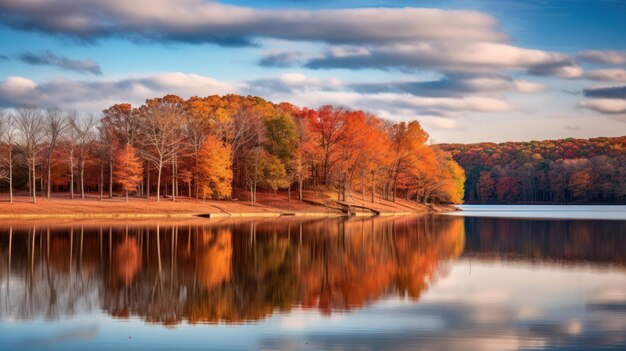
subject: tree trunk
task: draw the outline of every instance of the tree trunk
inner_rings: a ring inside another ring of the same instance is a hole
[[[33,202],[36,203],[37,203],[36,194],[36,157],[34,153],[33,152],[32,163],[32,190]]]
[[[85,198],[84,189],[84,163],[85,165],[84,157],[81,161],[80,166],[80,181],[81,199],[83,199]]]
[[[175,201],[176,195],[176,183],[175,166],[175,162],[176,161],[172,160],[171,168],[172,174],[172,190],[171,194],[172,198],[172,201]]]
[[[73,149],[70,149],[70,198],[73,199],[74,199],[74,174],[73,153]]]
[[[126,201],[128,204],[129,200],[129,193],[127,189],[125,192]]]
[[[257,193],[257,181],[255,180],[253,184],[254,185],[253,188],[253,202],[256,202],[257,196],[256,197]]]
[[[28,171],[28,184],[27,182],[28,187],[29,193],[28,192],[29,197],[32,197],[32,177],[31,162],[27,157],[26,160]]]
[[[146,165],[146,195],[149,200],[150,197],[150,184],[151,186],[150,177],[150,164],[149,161]]]
[[[162,166],[162,162],[159,162],[158,166],[157,187],[157,202],[160,202],[160,188],[161,180]]]
[[[109,157],[109,199],[112,199],[113,195],[113,152],[112,148],[110,148]]]
[[[104,183],[103,185],[104,179],[104,164],[103,160],[101,160],[100,165],[100,172],[99,187],[99,191],[100,201],[104,200],[103,199],[103,189]]]
[[[10,145],[9,147],[9,193],[10,203],[13,203],[13,174],[12,155],[12,149]]]
[[[366,178],[364,174],[362,176],[362,201],[364,201],[365,197],[365,180]]]
[[[288,192],[288,202],[291,202],[291,186],[290,186],[287,188]]]
[[[372,175],[372,183],[371,202],[374,203],[375,201],[375,175]]]
[[[50,199],[51,197],[51,163],[52,151],[49,151],[47,161],[47,198]]]
[[[178,164],[176,160],[174,165],[175,175],[175,187],[176,191],[175,192],[176,196],[180,196],[178,178]]]

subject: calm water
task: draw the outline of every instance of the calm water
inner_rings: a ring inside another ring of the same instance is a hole
[[[464,211],[450,213],[450,215],[481,217],[520,218],[551,219],[593,219],[616,220],[626,220],[626,206],[622,206],[608,205],[604,206],[600,205],[569,205],[565,206],[557,205],[462,205],[458,207]]]
[[[394,349],[514,350],[543,349],[565,350],[626,349],[626,220],[539,220],[438,215],[429,217],[275,220],[162,222],[157,224],[72,222],[51,224],[30,222],[0,224],[0,350],[132,350],[255,349],[278,350],[371,350]]]

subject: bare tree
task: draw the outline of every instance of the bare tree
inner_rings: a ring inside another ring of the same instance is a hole
[[[3,143],[6,147],[6,154],[0,154],[0,180],[7,180],[9,184],[9,201],[13,203],[13,148],[15,141],[15,129],[11,115],[0,109],[0,147]]]
[[[100,200],[103,200],[104,186],[104,167],[105,159],[108,163],[109,171],[109,192],[108,197],[112,199],[113,179],[113,171],[112,167],[113,159],[113,142],[114,144],[113,136],[110,129],[102,122],[97,128],[98,132],[97,135],[98,139],[97,146],[97,153],[100,159],[100,168],[99,191]]]
[[[48,144],[47,157],[47,199],[51,198],[51,179],[52,157],[53,153],[60,138],[65,130],[68,126],[68,120],[65,115],[60,109],[54,108],[47,109],[45,114],[46,134]]]
[[[75,157],[76,141],[78,138],[78,134],[77,130],[72,126],[76,123],[74,121],[78,118],[76,111],[70,111],[67,116],[67,120],[68,126],[65,131],[65,137],[66,141],[65,146],[67,150],[68,156],[68,161],[70,181],[69,180],[70,195],[70,199],[74,199],[74,187],[75,183],[74,179]]]
[[[45,136],[45,122],[41,111],[33,107],[19,107],[14,118],[18,134],[17,143],[18,148],[24,153],[28,167],[29,173],[29,187],[34,203],[36,203],[36,165],[37,157],[41,150],[41,144]]]
[[[141,156],[156,166],[157,172],[157,202],[160,202],[160,189],[162,173],[164,165],[170,162],[173,162],[184,147],[183,142],[183,137],[184,111],[179,104],[162,102],[145,106],[140,113],[141,127],[139,134],[139,141],[141,145]]]
[[[91,142],[94,138],[95,134],[95,128],[97,123],[97,119],[91,115],[81,118],[72,118],[70,124],[72,129],[74,129],[77,155],[78,159],[81,200],[85,198],[84,183],[85,162],[89,154],[89,149]]]

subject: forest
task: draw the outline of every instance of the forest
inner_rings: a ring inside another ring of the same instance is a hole
[[[0,192],[12,202],[14,191],[28,192],[34,203],[41,196],[49,198],[53,196],[81,199],[90,194],[101,199],[117,197],[140,197],[174,201],[179,197],[198,199],[235,199],[256,201],[258,191],[273,193],[284,190],[290,198],[302,200],[307,191],[326,192],[343,201],[353,198],[375,202],[377,198],[395,201],[396,197],[424,203],[461,203],[465,173],[448,152],[426,143],[429,137],[417,121],[394,123],[380,118],[370,113],[337,106],[324,106],[314,109],[283,103],[275,104],[258,97],[234,95],[184,98],[168,95],[148,100],[140,106],[122,103],[107,107],[98,117],[56,108],[42,109],[26,106],[0,112]]]
[[[621,137],[604,137],[588,139],[568,139],[522,142],[462,144],[439,144],[442,149],[452,153],[453,157],[463,168],[467,177],[465,188],[464,200],[469,203],[541,203],[626,204],[626,136]]]

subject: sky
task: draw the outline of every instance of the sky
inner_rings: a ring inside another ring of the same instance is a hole
[[[626,2],[618,0],[508,0],[373,1],[283,0],[264,1],[158,0],[0,0],[0,107],[11,108],[26,104],[44,108],[52,106],[96,114],[114,103],[127,102],[137,105],[150,98],[172,93],[184,97],[234,93],[259,96],[276,103],[284,101],[313,108],[330,104],[362,109],[394,121],[419,120],[435,142],[495,142],[626,135]]]

